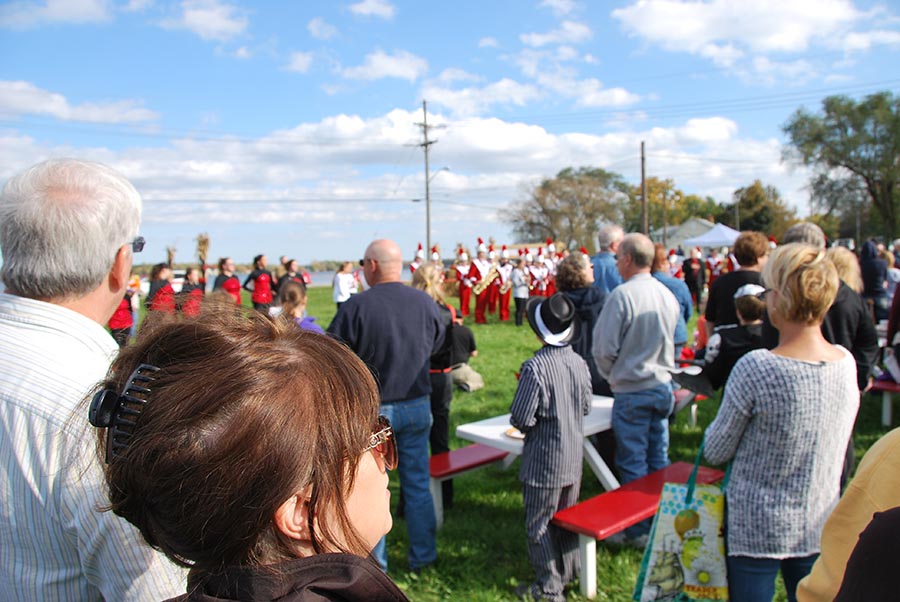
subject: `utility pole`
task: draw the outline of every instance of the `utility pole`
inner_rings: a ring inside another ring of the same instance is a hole
[[[641,179],[642,201],[642,231],[645,235],[649,235],[649,219],[648,210],[647,187],[645,172],[645,165],[646,161],[645,154],[645,142],[641,140]]]
[[[429,131],[433,126],[427,125],[427,101],[423,99],[423,122],[415,123],[422,129],[423,135],[423,142],[417,145],[423,147],[424,151],[425,185],[426,219],[426,247],[429,253],[431,248],[430,231],[430,181],[431,177],[429,163],[430,145],[434,144],[438,140],[429,140]]]

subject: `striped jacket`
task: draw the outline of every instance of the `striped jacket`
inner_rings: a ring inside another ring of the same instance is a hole
[[[583,416],[590,412],[592,397],[591,381],[587,364],[570,346],[558,347],[546,345],[521,366],[519,383],[511,409],[511,424],[523,432],[525,438],[519,477],[524,484],[539,487],[560,487],[580,481],[583,455]]]

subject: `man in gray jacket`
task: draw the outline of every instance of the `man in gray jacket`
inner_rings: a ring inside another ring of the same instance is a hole
[[[649,238],[639,233],[625,235],[619,248],[616,263],[624,282],[613,290],[607,298],[594,329],[593,353],[599,372],[610,384],[614,398],[612,424],[616,440],[616,464],[622,484],[630,482],[668,465],[668,419],[673,403],[670,369],[674,368],[674,332],[679,312],[678,302],[669,290],[650,274],[655,249]],[[646,521],[625,531],[626,538],[639,545],[650,528]]]

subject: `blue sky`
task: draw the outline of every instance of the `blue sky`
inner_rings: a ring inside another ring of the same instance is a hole
[[[458,242],[474,247],[477,236],[513,242],[502,209],[526,195],[530,186],[568,166],[590,165],[611,169],[636,184],[640,176],[639,142],[647,142],[647,175],[673,179],[681,190],[729,201],[734,190],[757,179],[776,186],[802,216],[808,212],[807,172],[781,162],[782,125],[800,105],[816,111],[827,94],[860,96],[881,90],[900,91],[900,9],[896,1],[842,0],[649,0],[605,2],[569,0],[420,2],[400,0],[325,2],[243,2],[220,0],[22,0],[0,3],[0,181],[49,156],[74,156],[107,162],[126,174],[144,195],[145,260],[163,261],[166,246],[177,247],[177,262],[191,259],[199,231],[211,235],[211,258],[228,255],[243,263],[259,252],[301,260],[358,258],[372,238],[394,238],[410,259],[426,235],[424,198],[424,165],[420,143],[423,98],[432,124],[431,237],[447,256]]]

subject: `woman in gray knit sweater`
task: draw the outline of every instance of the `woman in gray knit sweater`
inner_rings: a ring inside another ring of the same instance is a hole
[[[840,284],[833,264],[816,247],[795,243],[779,247],[762,271],[769,320],[779,331],[780,341],[776,349],[752,351],[739,360],[729,378],[718,415],[706,432],[705,458],[714,465],[732,461],[731,477],[726,490],[728,571],[729,592],[732,602],[772,600],[776,576],[780,568],[790,602],[794,602],[797,583],[807,574],[819,553],[822,527],[840,496],[839,484],[843,460],[859,404],[855,362],[848,351],[825,341],[819,328]]]

